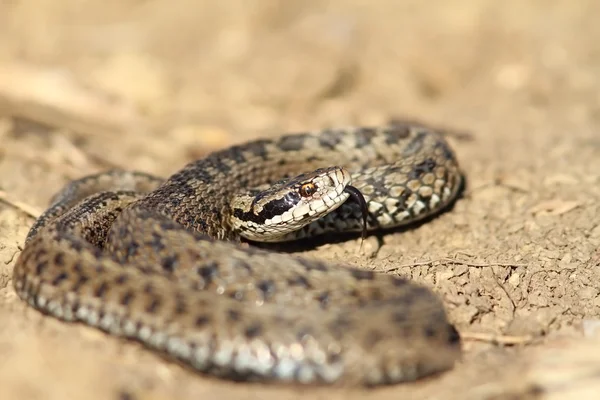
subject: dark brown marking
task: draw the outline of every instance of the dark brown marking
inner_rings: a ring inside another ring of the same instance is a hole
[[[272,280],[261,280],[256,286],[262,293],[263,297],[266,299],[270,298],[275,292],[276,290],[276,286],[274,281]]]
[[[163,243],[163,239],[162,235],[157,232],[152,232],[152,239],[146,244],[149,246],[153,249],[157,251],[161,251],[165,249],[165,244]]]
[[[392,315],[392,319],[394,323],[399,324],[404,324],[408,321],[406,312],[401,310],[396,310]]]
[[[355,144],[356,148],[360,149],[365,147],[371,144],[372,138],[376,135],[377,131],[376,129],[367,127],[357,129],[354,133],[355,137]]]
[[[134,292],[130,290],[130,291],[125,292],[125,294],[121,297],[120,302],[120,304],[124,306],[128,306],[134,298],[135,296]]]
[[[423,330],[424,335],[428,338],[432,338],[436,335],[436,331],[435,327],[430,325],[426,325]]]
[[[320,262],[311,260],[303,259],[299,259],[298,261],[304,268],[307,272],[314,271],[312,270],[325,272],[327,269],[326,265]]]
[[[434,159],[428,158],[423,161],[415,165],[408,175],[409,179],[420,179],[423,174],[433,172],[437,165],[437,163]]]
[[[441,148],[443,153],[443,156],[448,160],[455,160],[455,156],[454,153],[450,147],[445,142],[440,140],[436,143],[435,148]]]
[[[392,279],[392,283],[397,287],[401,287],[405,286],[410,283],[409,282],[408,280],[403,278],[393,277]]]
[[[59,266],[63,266],[65,261],[65,257],[64,253],[60,252],[55,255],[54,260],[55,265]]]
[[[303,149],[305,140],[309,136],[306,134],[298,134],[296,135],[289,135],[281,137],[277,145],[281,150],[286,151],[297,151]]]
[[[72,241],[71,244],[72,249],[76,251],[77,252],[81,252],[83,249],[83,244],[78,240],[74,240],[76,241]]]
[[[130,259],[134,257],[138,254],[140,246],[139,243],[138,243],[134,241],[130,241],[127,246],[126,249],[126,259]]]
[[[239,320],[241,316],[240,312],[234,309],[229,309],[227,313],[229,320],[233,321],[237,321]]]
[[[99,298],[103,298],[108,289],[108,286],[107,282],[103,281],[96,289],[94,292],[94,295]]]
[[[168,272],[174,272],[178,263],[179,259],[177,255],[170,255],[162,259],[162,269]]]
[[[223,172],[229,172],[231,169],[230,164],[224,161],[229,159],[234,161],[234,164],[241,164],[247,162],[246,158],[243,154],[247,147],[253,145],[251,144],[243,147],[241,146],[236,146],[232,147],[229,151],[225,150],[227,153],[227,157],[211,157],[211,161],[214,163],[213,166],[216,169]]]
[[[198,269],[198,273],[204,280],[207,285],[211,283],[213,280],[218,274],[218,264],[215,262],[213,262],[199,268]]]
[[[324,309],[328,306],[329,302],[329,295],[330,295],[329,291],[326,291],[321,293],[317,296],[317,300],[319,301],[321,307]]]
[[[363,270],[357,269],[351,269],[350,272],[353,277],[358,280],[373,280],[375,277],[375,273],[372,271]]]
[[[269,142],[268,140],[264,139],[260,139],[250,143],[247,147],[247,151],[254,155],[255,156],[260,158],[264,160],[267,159],[268,154],[266,146]]]
[[[161,302],[160,298],[156,297],[154,297],[151,302],[150,302],[146,308],[146,310],[147,312],[152,314],[156,312],[160,306],[162,302]]]
[[[385,136],[386,140],[385,139],[386,144],[391,145],[395,144],[399,142],[399,140],[404,139],[408,137],[410,133],[410,127],[405,124],[392,124],[383,131]]]
[[[460,334],[453,325],[449,324],[448,325],[448,342],[452,344],[456,344],[460,343],[461,339]]]
[[[242,260],[236,260],[235,265],[236,268],[240,268],[245,270],[248,272],[252,272],[252,267],[246,262]]]
[[[385,297],[380,288],[374,287],[370,293],[369,299],[372,301],[379,301],[384,299]]]
[[[125,390],[123,390],[117,393],[117,399],[120,400],[136,400],[136,396],[133,394]]]
[[[328,353],[327,355],[327,359],[328,363],[333,364],[335,364],[341,361],[342,355],[341,357],[341,353],[337,352],[333,352],[335,353]]]
[[[340,315],[333,321],[328,326],[330,330],[336,339],[344,336],[352,326],[351,321],[344,315]]]
[[[153,294],[154,292],[154,287],[152,283],[153,282],[149,282],[145,284],[143,288],[143,292],[147,294]]]
[[[337,130],[327,130],[323,131],[318,140],[321,147],[333,150],[342,140],[344,132]]]
[[[311,288],[312,286],[309,282],[304,276],[300,275],[297,276],[292,278],[289,278],[287,281],[288,285],[293,286],[300,286],[307,289]]]
[[[211,320],[209,316],[205,315],[200,315],[196,318],[195,322],[195,326],[198,328],[201,328],[207,325],[210,321]]]
[[[85,275],[79,275],[78,278],[77,282],[75,284],[72,288],[73,291],[75,292],[79,292],[80,288],[89,281],[89,277]]]
[[[419,131],[413,139],[404,149],[403,154],[406,156],[408,156],[418,152],[421,151],[422,147],[423,147],[423,143],[427,135],[427,131]]]
[[[58,285],[62,282],[68,278],[68,274],[66,272],[62,272],[59,274],[53,279],[52,284],[53,286],[57,286]]]
[[[41,261],[37,263],[36,268],[36,273],[38,276],[40,275],[46,270],[48,266],[48,262],[46,261]]]
[[[259,322],[254,322],[246,328],[244,333],[247,339],[251,339],[256,337],[260,335],[263,331],[262,326]]]

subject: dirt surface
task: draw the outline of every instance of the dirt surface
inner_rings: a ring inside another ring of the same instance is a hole
[[[596,398],[600,388],[600,252],[600,74],[600,3],[592,0],[567,1],[481,0],[380,1],[336,0],[227,2],[188,0],[171,3],[164,1],[39,0],[35,2],[0,1],[0,333],[0,391],[3,399],[190,399],[195,398],[460,399]],[[29,226],[54,192],[70,179],[117,165],[168,176],[191,160],[216,149],[252,138],[290,131],[356,124],[380,124],[391,118],[409,118],[461,133],[450,136],[468,180],[467,190],[453,210],[413,230],[368,239],[358,254],[358,240],[320,246],[307,255],[330,260],[342,258],[359,267],[405,276],[429,285],[445,299],[449,314],[464,337],[464,358],[451,372],[417,383],[370,390],[237,384],[200,376],[151,354],[138,345],[111,338],[91,328],[58,322],[24,306],[12,289],[11,271]]]

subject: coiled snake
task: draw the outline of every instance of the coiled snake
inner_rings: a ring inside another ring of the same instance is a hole
[[[269,140],[259,140],[220,151],[191,163],[166,180],[138,172],[114,170],[71,182],[55,196],[50,207],[33,225],[14,269],[13,284],[19,296],[37,309],[62,320],[83,322],[117,336],[138,340],[149,348],[198,371],[230,379],[325,384],[378,385],[409,381],[450,368],[460,355],[460,336],[448,321],[441,301],[428,289],[396,277],[238,244],[242,237],[255,241],[282,241],[342,231],[378,230],[405,225],[440,212],[457,197],[463,179],[453,152],[440,134],[413,124],[396,124],[377,128],[332,129],[314,133],[292,134]]]

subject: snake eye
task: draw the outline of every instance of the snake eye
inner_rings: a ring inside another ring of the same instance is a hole
[[[301,186],[299,190],[301,196],[303,197],[307,197],[311,196],[316,192],[317,188],[315,184],[313,183],[306,183]]]

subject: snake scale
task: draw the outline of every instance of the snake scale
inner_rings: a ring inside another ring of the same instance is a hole
[[[343,231],[375,231],[406,225],[441,212],[458,197],[463,178],[453,151],[440,133],[419,125],[397,123],[374,128],[360,127],[291,134],[271,139],[262,139],[218,151],[191,163],[165,180],[136,171],[114,170],[71,181],[53,199],[50,206],[32,227],[14,269],[13,282],[17,294],[37,310],[65,321],[81,322],[117,336],[135,340],[165,357],[203,373],[227,379],[314,384],[373,386],[410,381],[449,369],[461,355],[461,337],[448,320],[442,302],[431,290],[402,278],[277,252],[239,242],[257,241],[280,242]]]

